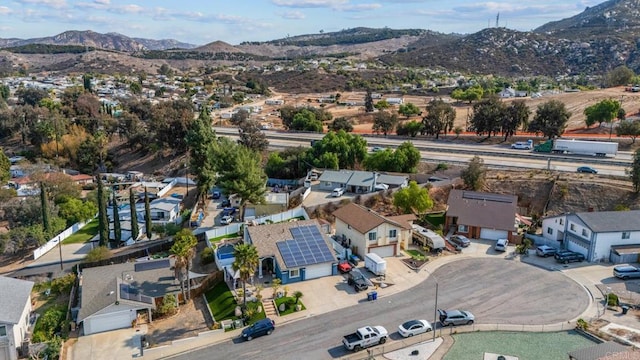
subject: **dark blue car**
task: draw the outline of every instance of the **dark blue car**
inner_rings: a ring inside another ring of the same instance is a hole
[[[258,321],[242,330],[242,338],[250,342],[253,338],[265,335],[270,335],[275,328],[275,322],[268,318],[266,318]]]

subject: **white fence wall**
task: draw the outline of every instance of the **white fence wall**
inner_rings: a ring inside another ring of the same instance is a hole
[[[157,197],[159,198],[163,196],[168,192],[178,183],[178,179],[176,178],[175,178],[167,185],[159,191],[157,193]]]
[[[214,228],[209,230],[205,232],[205,237],[207,246],[211,247],[212,245],[210,240],[218,237],[236,233],[240,232],[243,223],[231,223],[231,224],[221,227]]]
[[[62,241],[76,232],[85,226],[89,222],[79,222],[66,229],[55,237],[50,240],[45,244],[38,248],[34,250],[33,257],[34,255],[34,260],[37,259],[58,245],[59,242]]]

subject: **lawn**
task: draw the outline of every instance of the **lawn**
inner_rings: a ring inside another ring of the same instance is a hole
[[[567,359],[567,352],[595,345],[593,342],[573,331],[564,332],[535,333],[517,332],[486,332],[464,333],[452,335],[455,341],[449,352],[445,355],[444,360],[471,360],[482,359],[485,352],[518,357],[521,360],[546,360]]]
[[[412,258],[416,260],[423,261],[426,259],[426,256],[419,251],[414,249],[407,249],[409,250],[405,250]]]
[[[233,233],[231,234],[224,235],[214,238],[210,239],[210,242],[214,243],[219,242],[224,239],[231,238],[235,238],[239,237],[239,234],[237,233]]]
[[[223,320],[235,320],[239,318],[235,314],[235,308],[238,306],[232,293],[224,282],[220,282],[205,293],[208,305],[217,323]],[[253,313],[249,320],[249,324],[266,317],[262,308],[262,304],[258,302],[247,302],[248,311]],[[262,311],[258,312],[255,310],[259,307]]]
[[[290,314],[294,312],[295,312],[295,301],[296,301],[294,297],[283,297],[275,299],[276,306],[279,310],[280,305],[285,302],[285,310],[278,313],[280,314],[278,315],[282,316]],[[303,303],[299,300],[298,303],[302,307],[301,310],[305,310],[306,308]]]
[[[428,214],[423,217],[432,225],[437,229],[440,225],[444,225],[445,219],[445,213],[437,213],[433,214]]]
[[[69,244],[84,243],[90,240],[94,236],[98,234],[98,219],[96,218],[87,224],[81,229],[67,238],[63,240],[62,244]]]

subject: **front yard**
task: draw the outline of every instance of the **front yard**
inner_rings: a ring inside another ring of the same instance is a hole
[[[282,316],[290,314],[294,312],[296,312],[296,305],[300,305],[300,310],[305,310],[306,308],[302,302],[298,300],[296,304],[296,299],[295,297],[281,297],[275,299],[276,306],[279,310],[281,304],[285,304],[285,310],[279,312],[279,315]]]
[[[205,293],[208,305],[217,324],[223,320],[236,320],[241,318],[235,315],[235,308],[240,305],[237,301],[225,282],[220,282]],[[266,317],[261,303],[257,301],[255,302],[247,301],[247,307],[246,314],[249,318],[247,324],[251,324],[258,320],[262,319]]]
[[[96,218],[87,224],[81,229],[75,233],[63,240],[62,244],[69,244],[84,243],[90,240],[96,235],[98,234],[98,219]]]

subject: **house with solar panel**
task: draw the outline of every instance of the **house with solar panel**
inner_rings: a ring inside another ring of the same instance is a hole
[[[313,279],[337,274],[337,261],[329,239],[317,220],[303,220],[305,221],[286,222],[274,224],[245,227],[244,242],[255,245],[260,258],[258,269],[259,278],[269,274],[278,278],[285,284]]]
[[[181,289],[179,280],[175,278],[174,259],[159,259],[86,268],[81,271],[80,308],[77,314],[76,322],[81,326],[84,335],[131,327],[133,321],[141,317],[147,317],[148,321],[152,321],[151,312],[165,295],[173,294],[177,301],[181,296]],[[190,278],[195,279],[206,275],[192,273]]]

